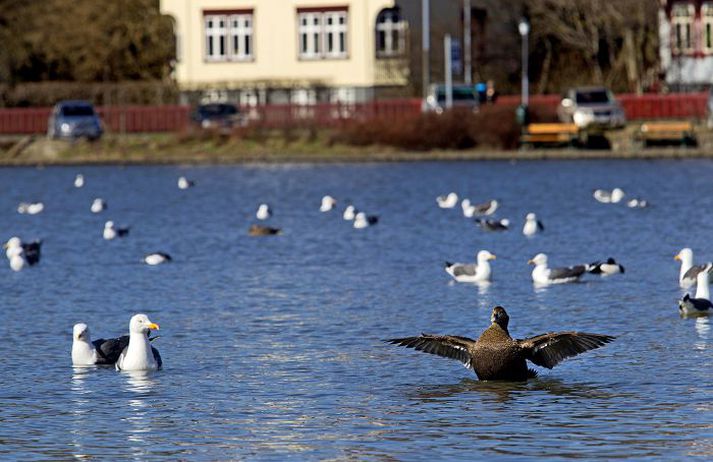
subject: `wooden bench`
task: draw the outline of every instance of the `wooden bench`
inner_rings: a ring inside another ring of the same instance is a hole
[[[685,146],[696,146],[697,142],[692,122],[684,121],[669,121],[667,122],[651,122],[643,123],[635,135],[635,140],[641,143],[643,147],[649,146],[652,142],[657,143],[678,143]]]
[[[580,141],[580,132],[578,128],[575,124],[561,123],[534,123],[528,125],[524,128],[520,138],[520,145],[523,147],[538,145],[573,145]]]

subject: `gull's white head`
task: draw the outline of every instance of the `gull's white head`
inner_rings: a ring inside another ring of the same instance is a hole
[[[15,236],[16,237],[11,237],[4,245],[3,247],[7,249],[12,249],[17,248],[21,246],[21,242],[20,238]]]
[[[535,213],[528,213],[526,216],[526,220],[536,220],[536,216]]]
[[[496,255],[495,255],[490,252],[486,250],[482,250],[478,252],[477,256],[477,260],[480,264],[487,261],[496,259]]]
[[[83,323],[76,323],[73,328],[73,340],[77,341],[81,341],[90,342],[90,333],[87,324]]]
[[[614,188],[611,194],[611,198],[612,202],[616,203],[620,201],[625,195],[624,191],[622,189],[618,188]]]
[[[462,208],[468,208],[471,206],[471,202],[470,200],[466,198],[467,199],[463,199],[461,203]]]
[[[507,227],[510,225],[510,220],[506,218],[505,219],[501,219],[500,222],[501,225]]]
[[[692,262],[693,258],[693,253],[691,249],[689,248],[684,248],[679,251],[679,253],[673,258],[675,259],[687,264]]]
[[[539,253],[534,257],[530,260],[529,259],[528,264],[533,264],[537,266],[547,265],[548,259],[547,255],[543,253]]]
[[[356,220],[359,221],[366,221],[366,214],[363,212],[358,212],[355,217]]]
[[[143,314],[137,314],[131,317],[129,328],[131,334],[143,334],[147,335],[150,330],[159,330],[159,325],[154,323],[150,321],[147,315]]]
[[[114,226],[114,222],[110,220],[105,223],[105,228],[113,228]]]

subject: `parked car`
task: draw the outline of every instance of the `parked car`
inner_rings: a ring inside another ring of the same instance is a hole
[[[191,116],[192,121],[196,124],[205,129],[212,128],[217,128],[222,129],[231,128],[237,126],[244,126],[247,120],[236,105],[228,103],[209,103],[198,105],[195,109]]]
[[[453,108],[465,108],[477,112],[479,105],[477,93],[472,85],[460,84],[454,84],[452,93],[453,95]],[[434,112],[439,114],[443,113],[446,108],[446,84],[430,84],[428,95],[422,105],[423,112]]]
[[[563,97],[557,110],[559,119],[565,123],[574,123],[579,129],[598,129],[621,128],[626,124],[626,117],[622,108],[616,100],[611,91],[603,87],[581,87],[568,90]]]
[[[48,121],[48,137],[53,138],[63,138],[74,139],[85,137],[90,140],[95,140],[101,137],[103,133],[102,123],[92,104],[86,101],[72,100],[65,100],[57,103],[53,108]]]

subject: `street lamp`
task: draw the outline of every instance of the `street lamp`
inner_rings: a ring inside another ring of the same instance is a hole
[[[530,24],[526,18],[522,18],[518,24],[518,31],[522,38],[522,66],[521,103],[524,108],[527,108],[528,104],[529,88],[528,65],[528,37],[530,30]]]

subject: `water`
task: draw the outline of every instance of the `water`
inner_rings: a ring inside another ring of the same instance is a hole
[[[45,240],[41,265],[16,274],[0,261],[0,460],[36,460],[84,458],[115,460],[337,459],[400,460],[510,457],[676,459],[713,454],[712,332],[708,318],[679,319],[676,254],[681,247],[692,246],[697,262],[713,258],[710,240],[713,224],[708,213],[713,192],[713,161],[667,161],[499,162],[178,168],[174,167],[0,169],[0,240],[16,235]],[[479,336],[495,304],[507,307],[512,334],[520,338],[550,331],[572,329],[617,335],[615,343],[569,360],[525,384],[481,383],[457,362],[384,344],[381,339],[429,332]],[[87,322],[95,337],[125,334],[131,314],[144,311],[161,326],[159,347],[166,369],[146,376],[123,374],[110,369],[72,369],[69,356],[73,323]],[[540,251],[548,253],[553,266],[581,263],[612,256],[626,265],[625,275],[534,291],[526,261]],[[438,210],[434,196],[453,190],[478,202],[495,197],[503,201],[498,216],[511,218],[516,229],[503,234],[484,234],[456,211]],[[450,283],[442,261],[469,261],[481,247],[496,253],[493,284],[486,288]],[[337,213],[317,213],[321,195],[330,193],[382,218],[375,228],[354,231]],[[619,186],[652,202],[652,208],[638,210],[596,203],[590,195],[593,188]],[[272,225],[284,228],[284,236],[251,239],[245,234],[259,202],[273,204]],[[130,238],[109,242],[100,239],[104,220],[132,226]],[[544,223],[546,233],[527,240],[520,232],[525,213],[533,210]],[[137,263],[144,253],[160,249],[174,255],[174,263],[151,268]],[[34,217],[15,213],[17,202],[44,200],[45,212]],[[100,216],[88,213],[93,197],[107,198],[110,209]],[[179,192],[175,181],[182,174],[197,181],[197,188]],[[83,172],[87,183],[81,191],[71,187],[75,173]]]

